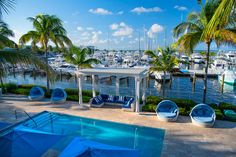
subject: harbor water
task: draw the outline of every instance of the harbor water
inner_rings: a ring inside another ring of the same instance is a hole
[[[192,82],[191,82],[189,77],[180,77],[174,76],[173,79],[172,84],[168,83],[165,84],[165,89],[163,94],[163,87],[162,83],[158,83],[153,79],[147,79],[147,87],[145,92],[147,96],[152,95],[159,96],[163,96],[169,98],[185,98],[193,100],[198,103],[201,103],[203,98],[203,78],[197,78],[195,86],[195,90],[193,90]],[[225,102],[230,103],[236,105],[236,86],[224,85],[224,90],[222,93],[221,87],[221,83],[215,78],[209,78],[208,81],[207,96],[207,100],[206,98],[207,103],[215,103],[217,104],[221,102]],[[28,84],[32,84],[46,86],[46,80],[45,76],[41,76],[33,77],[30,74],[26,75],[18,74],[14,77],[13,75],[8,75],[4,80],[5,83]],[[96,85],[95,89],[101,93],[108,94],[116,94],[116,77],[108,77],[104,78],[96,79]],[[134,78],[122,78],[120,80],[119,95],[134,96],[135,92]],[[52,89],[56,87],[65,88],[72,88],[77,89],[77,83],[74,77],[64,76],[55,81],[51,86]],[[82,84],[83,90],[92,90],[91,78],[89,77],[83,79]],[[141,96],[144,91],[141,87]],[[141,85],[142,88],[142,82]]]

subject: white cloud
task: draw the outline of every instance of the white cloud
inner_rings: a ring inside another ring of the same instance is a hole
[[[158,24],[153,24],[150,28],[148,32],[147,33],[148,37],[152,38],[158,33],[163,31],[164,29],[164,27]]]
[[[184,6],[180,6],[176,5],[175,7],[174,5],[174,8],[180,11],[187,11],[188,9]]]
[[[133,31],[133,28],[132,28],[124,23],[124,22],[119,23],[121,24],[112,24],[114,25],[116,29],[115,28],[116,31],[111,35],[116,36],[128,36],[132,35]]]
[[[109,26],[111,30],[115,30],[118,29],[119,25],[115,23],[114,23]]]
[[[83,31],[84,30],[83,27],[79,26],[77,28],[78,31]]]
[[[84,37],[86,36],[90,36],[90,33],[88,32],[84,32],[80,35]]]
[[[158,7],[148,8],[141,7],[137,7],[133,9],[132,8],[131,12],[139,14],[143,13],[158,12],[162,12],[163,10],[162,9]]]
[[[121,15],[125,12],[121,11],[120,11],[116,14]]]
[[[111,11],[101,8],[98,8],[94,9],[89,9],[88,13],[89,12],[94,14],[103,15],[110,15],[113,13]]]
[[[90,30],[90,31],[95,29],[92,27],[87,27],[86,30]]]

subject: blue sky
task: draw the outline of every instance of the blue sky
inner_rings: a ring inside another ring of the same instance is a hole
[[[14,30],[15,34],[14,40],[17,41],[21,35],[32,29],[32,24],[25,18],[42,13],[54,15],[58,16],[63,22],[69,36],[75,45],[94,45],[98,48],[105,49],[103,48],[118,49],[138,49],[139,34],[140,34],[141,44],[141,49],[147,48],[147,39],[149,38],[150,47],[154,48],[158,46],[165,46],[164,37],[166,31],[166,43],[169,44],[173,42],[172,34],[171,31],[178,23],[185,19],[187,14],[192,11],[198,11],[199,7],[196,0],[18,0],[14,11],[13,11],[8,15],[4,15],[4,19],[10,26],[10,28]],[[204,45],[199,45],[198,49],[204,48]]]

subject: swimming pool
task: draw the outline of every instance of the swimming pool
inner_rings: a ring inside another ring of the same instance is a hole
[[[165,131],[161,129],[152,128],[118,123],[100,120],[80,117],[62,114],[46,112],[44,112],[36,116],[34,116],[33,120],[28,120],[21,124],[15,127],[19,128],[23,127],[33,129],[39,131],[46,132],[54,134],[60,134],[65,136],[64,140],[60,144],[58,150],[63,150],[71,141],[75,137],[80,137],[85,139],[90,140],[104,144],[126,148],[132,149],[136,149],[140,152],[140,157],[157,157],[161,155],[161,153]]]

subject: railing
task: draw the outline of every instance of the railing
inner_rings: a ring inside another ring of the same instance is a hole
[[[28,117],[30,121],[27,121],[23,123],[23,125],[28,127],[35,128],[40,127],[46,124],[51,123],[51,124],[53,123],[53,119],[54,121],[58,116],[55,114],[49,112],[42,115],[40,115],[36,117],[32,118],[26,111],[23,111]],[[16,109],[15,111],[15,117],[17,121],[18,117],[18,115],[19,111],[18,113]],[[29,122],[31,121],[32,123]]]

